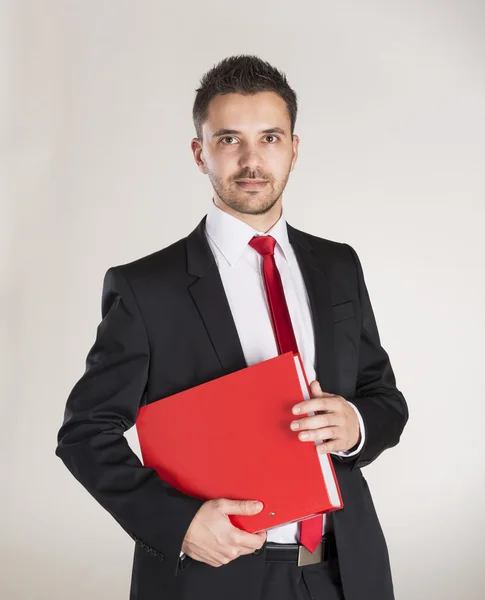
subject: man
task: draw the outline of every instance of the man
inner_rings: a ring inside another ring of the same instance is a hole
[[[382,347],[358,256],[351,246],[316,237],[293,228],[283,220],[282,194],[297,159],[299,139],[294,133],[297,108],[296,96],[281,72],[253,55],[225,58],[203,77],[194,103],[193,116],[197,137],[192,140],[192,153],[201,172],[208,175],[214,191],[208,213],[189,236],[140,260],[108,269],[103,285],[102,320],[86,362],[86,370],[69,395],[56,453],[73,474],[136,542],[130,600],[180,599],[285,600],[300,599],[391,600],[394,596],[386,543],[361,468],[398,443],[409,414],[405,400],[397,387],[388,355]],[[316,444],[319,452],[331,453],[345,508],[252,535],[232,526],[228,514],[255,514],[251,499],[215,499],[207,502],[185,495],[159,478],[154,469],[144,468],[122,435],[134,424],[140,406],[273,357],[291,347],[301,352],[313,399],[295,403],[295,436],[302,443]]]

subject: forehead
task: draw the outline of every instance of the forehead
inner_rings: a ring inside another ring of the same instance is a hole
[[[275,92],[260,92],[252,95],[233,93],[217,96],[212,99],[208,108],[208,117],[203,126],[204,135],[208,135],[221,128],[232,129],[242,131],[248,131],[279,126],[289,133],[290,125],[290,119],[285,101]]]

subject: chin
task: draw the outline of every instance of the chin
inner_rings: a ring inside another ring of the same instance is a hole
[[[240,212],[247,214],[264,214],[270,211],[274,205],[276,201],[267,201],[259,199],[254,199],[253,201],[245,199],[235,202],[232,207]]]

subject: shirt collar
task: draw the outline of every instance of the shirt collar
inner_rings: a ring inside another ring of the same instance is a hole
[[[246,223],[222,210],[212,200],[207,214],[206,223],[206,233],[221,252],[231,267],[235,265],[248,245],[253,236],[258,235],[270,235],[275,238],[277,243],[275,249],[279,246],[284,258],[290,263],[289,242],[286,220],[283,213],[283,208],[279,219],[268,232],[261,232],[254,229]]]

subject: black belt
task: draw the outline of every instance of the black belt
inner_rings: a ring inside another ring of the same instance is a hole
[[[284,544],[269,542],[265,542],[266,562],[287,562],[294,563],[298,566],[302,566],[324,562],[337,556],[337,550],[334,533],[326,533],[313,553],[310,553],[305,547],[298,543],[290,544]]]

